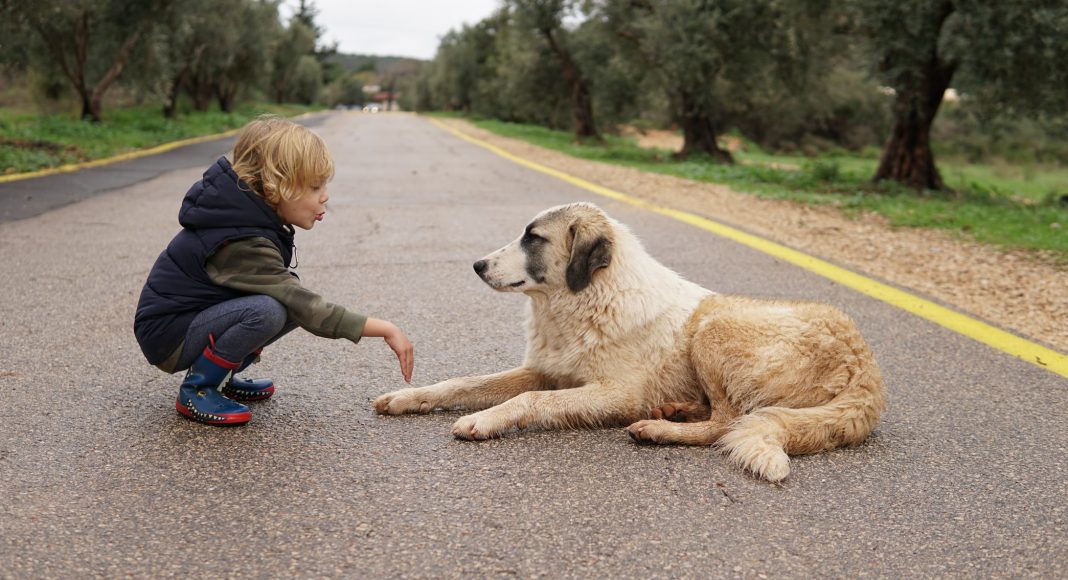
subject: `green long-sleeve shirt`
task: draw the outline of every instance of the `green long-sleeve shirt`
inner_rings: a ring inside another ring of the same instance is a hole
[[[330,303],[317,294],[305,288],[297,277],[288,270],[277,247],[268,238],[254,237],[235,241],[225,245],[209,257],[205,270],[215,284],[250,294],[262,294],[276,299],[287,308],[289,318],[306,330],[318,336],[329,338],[346,338],[355,343],[360,340],[367,318],[338,305]],[[176,352],[159,366],[173,369],[182,350],[180,345]]]

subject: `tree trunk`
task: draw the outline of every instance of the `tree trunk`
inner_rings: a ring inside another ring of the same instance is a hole
[[[194,110],[203,112],[208,110],[215,96],[213,88],[208,80],[204,78],[202,74],[198,74],[192,76],[187,84],[187,93],[190,97],[193,103]]]
[[[896,117],[892,133],[884,149],[879,166],[873,180],[877,182],[885,180],[897,181],[915,190],[940,190],[945,187],[936,166],[930,144],[930,129],[935,116],[922,108],[915,106],[915,94],[910,91],[899,93],[897,98]]]
[[[685,158],[696,152],[702,152],[712,157],[716,162],[726,164],[734,164],[733,155],[727,150],[720,148],[717,141],[719,131],[709,114],[692,105],[693,99],[687,95],[681,97],[682,110],[679,121],[684,133],[684,143],[682,149],[675,154],[675,158]]]
[[[82,105],[81,119],[84,121],[90,121],[94,123],[98,123],[101,122],[101,105],[99,100],[93,100],[86,90],[86,94],[80,94]]]
[[[164,104],[163,111],[164,118],[173,119],[176,115],[178,102],[181,90],[185,81],[186,73],[187,68],[184,68],[173,80]]]
[[[192,49],[192,57],[175,76],[164,107],[164,116],[167,118],[172,118],[176,115],[179,98],[182,89],[186,87],[189,76],[191,71],[195,71],[199,65],[199,61],[207,47],[207,44],[201,44]]]
[[[926,67],[924,77],[917,87],[898,92],[894,107],[894,129],[884,149],[874,179],[876,183],[888,178],[919,191],[926,189],[939,190],[945,188],[935,163],[935,156],[931,152],[930,132],[945,92],[953,75],[953,67],[943,65],[935,60]]]
[[[930,130],[952,76],[954,67],[944,65],[936,58],[925,67],[925,74],[915,87],[910,87],[898,92],[894,106],[895,120],[891,135],[884,149],[874,181],[893,180],[917,190],[944,190],[944,184],[936,167],[930,141]]]
[[[210,107],[212,99],[212,95],[202,90],[197,90],[192,94],[193,106],[196,111],[202,112],[207,111]]]
[[[85,120],[100,121],[99,110],[94,114],[91,102],[91,92],[86,84],[84,71],[88,39],[88,15],[83,12],[75,19],[73,33],[67,33],[48,28],[42,21],[34,21],[34,27],[69,80],[82,105],[81,118]],[[70,49],[70,58],[68,58],[68,45]]]
[[[133,48],[139,40],[148,24],[147,22],[140,22],[136,28],[124,41],[114,58],[111,65],[92,90],[91,103],[94,110],[94,120],[99,122],[102,101],[104,94],[121,73],[132,52]]]
[[[897,87],[894,109],[894,125],[884,150],[873,181],[893,180],[918,191],[929,190],[943,190],[945,186],[936,167],[930,140],[930,130],[955,70],[955,64],[942,62],[937,53],[937,45],[934,45],[918,79],[903,87]],[[954,8],[951,3],[945,3],[939,16],[938,31]]]
[[[225,113],[231,113],[232,111],[235,91],[231,90],[224,90],[220,89],[218,92],[218,101],[221,111]]]
[[[591,96],[585,81],[567,51],[556,42],[551,29],[540,29],[543,35],[558,58],[562,67],[565,78],[571,86],[571,97],[574,131],[577,138],[591,138],[600,140],[594,119]]]

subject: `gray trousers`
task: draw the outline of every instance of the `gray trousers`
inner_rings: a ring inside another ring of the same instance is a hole
[[[214,338],[214,352],[220,358],[235,363],[240,363],[253,352],[277,340],[295,328],[298,324],[289,320],[286,307],[272,297],[261,295],[251,295],[227,301],[208,308],[194,318],[187,332],[183,348],[175,371],[188,369],[210,343],[209,336]]]

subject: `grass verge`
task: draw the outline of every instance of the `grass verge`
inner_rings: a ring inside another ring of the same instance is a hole
[[[932,192],[917,193],[892,183],[874,185],[869,180],[875,168],[871,159],[838,155],[812,158],[774,156],[759,152],[740,153],[736,156],[741,163],[721,166],[708,158],[672,159],[670,151],[642,148],[628,138],[606,136],[603,142],[576,142],[571,133],[536,126],[474,119],[476,126],[502,136],[514,138],[577,157],[705,182],[725,184],[736,190],[764,197],[814,204],[830,204],[848,213],[872,212],[885,216],[892,226],[939,228],[986,243],[1008,248],[1049,252],[1060,265],[1068,264],[1068,207],[1054,195],[1047,195],[1039,202],[1029,192],[1016,190],[1011,179],[985,180],[981,165],[967,185],[952,193]],[[1068,183],[1063,183],[1060,191],[1068,193]],[[779,165],[792,165],[799,169],[784,169]]]
[[[165,119],[158,107],[140,107],[107,110],[103,122],[96,124],[83,121],[72,115],[45,115],[21,113],[0,110],[0,174],[15,174],[108,157],[183,139],[214,134],[240,127],[259,114],[272,113],[290,116],[317,109],[310,106],[250,103],[235,107],[231,114],[215,110],[183,114],[174,119]]]

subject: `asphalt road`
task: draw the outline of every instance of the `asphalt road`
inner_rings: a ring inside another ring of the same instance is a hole
[[[275,399],[255,406],[253,423],[237,430],[202,427],[176,415],[173,403],[180,377],[165,375],[144,362],[130,331],[136,299],[150,264],[176,230],[179,200],[204,167],[174,170],[31,218],[0,224],[0,253],[4,258],[0,312],[0,576],[14,578],[109,576],[519,577],[1065,577],[1068,573],[1068,381],[787,264],[658,215],[600,198],[463,142],[415,116],[340,113],[318,125],[338,160],[329,215],[314,231],[297,233],[302,280],[332,300],[399,324],[416,344],[415,384],[515,367],[523,356],[522,295],[494,294],[471,272],[471,262],[518,235],[529,218],[549,205],[592,199],[635,230],[653,254],[688,278],[720,292],[828,301],[848,311],[866,334],[887,379],[890,407],[872,437],[862,447],[793,459],[793,471],[782,487],[754,480],[708,448],[636,446],[620,429],[519,433],[479,444],[454,440],[448,429],[461,412],[389,418],[374,415],[371,400],[403,385],[394,357],[381,340],[329,341],[298,331],[268,350],[258,370],[280,385]]]

